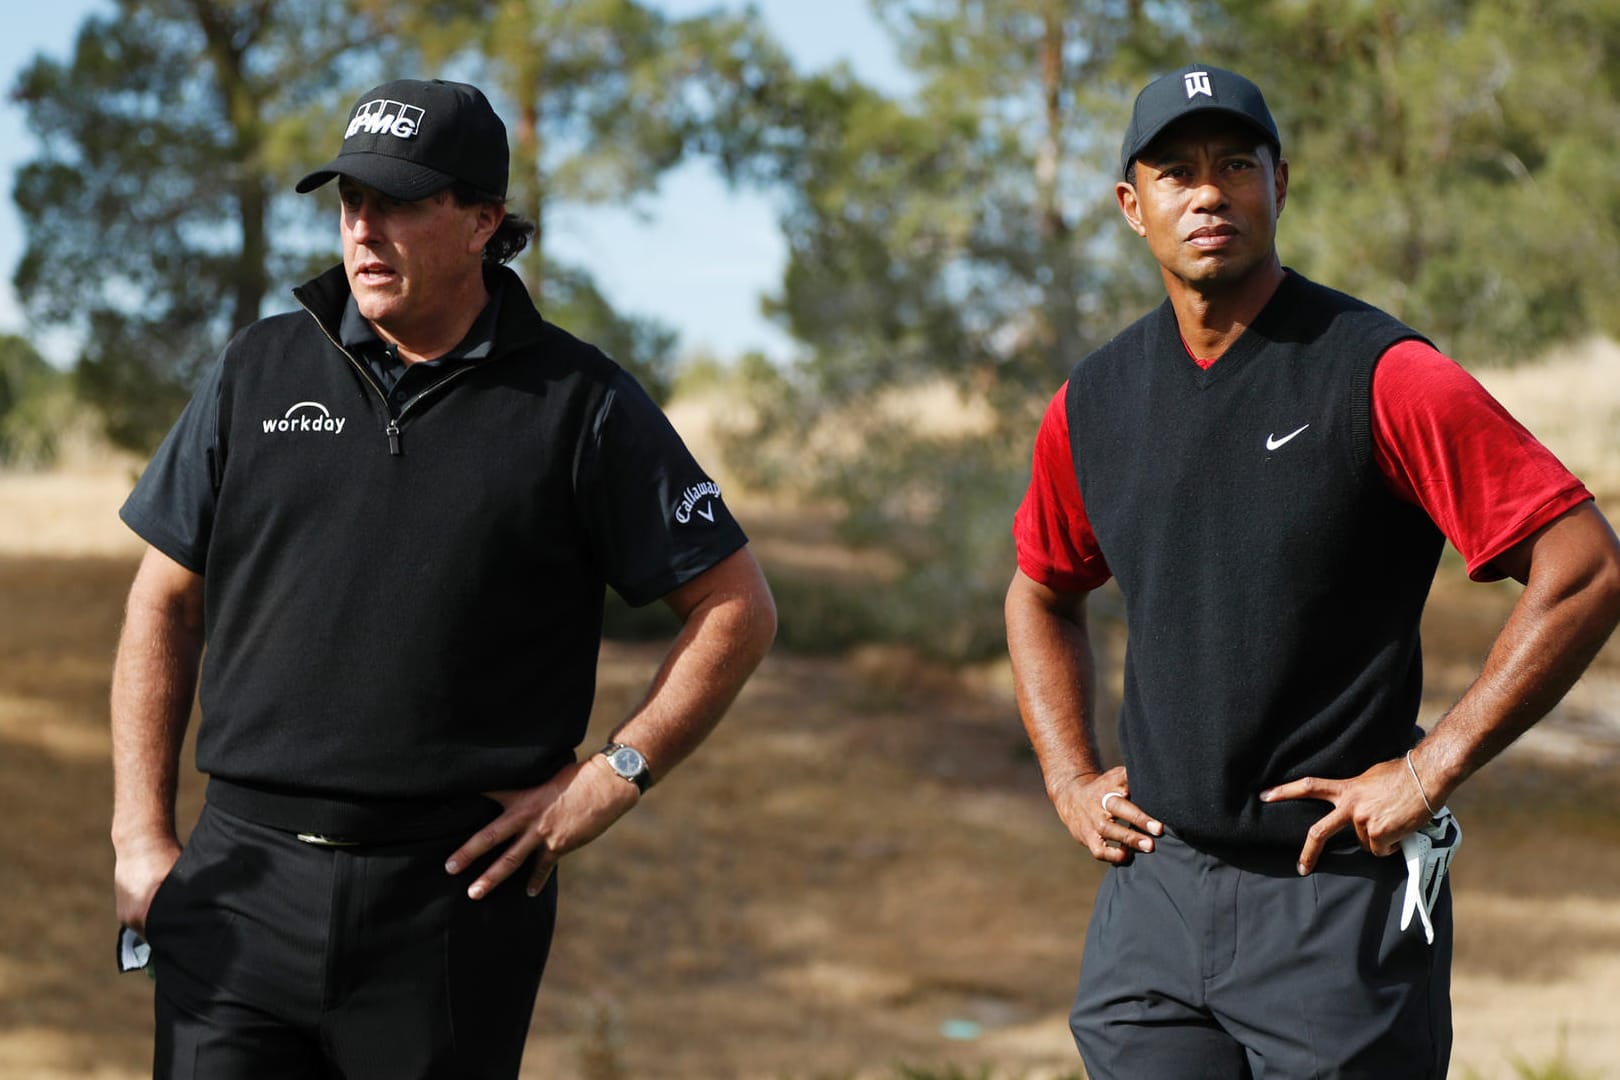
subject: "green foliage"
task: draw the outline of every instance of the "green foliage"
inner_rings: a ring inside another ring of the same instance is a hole
[[[1276,112],[1292,167],[1291,193],[1278,242],[1286,261],[1318,279],[1388,308],[1467,362],[1508,362],[1534,355],[1560,340],[1620,330],[1620,190],[1606,180],[1620,170],[1620,69],[1613,60],[1620,37],[1620,3],[1583,0],[1503,0],[1387,5],[1270,0],[1230,5],[1229,18],[1212,25],[1209,53],[1226,56],[1261,83]]]
[[[768,578],[780,618],[776,640],[779,646],[800,655],[837,655],[860,643],[899,643],[905,638],[891,615],[897,600],[888,587],[874,588],[871,583],[827,581],[824,575],[772,569]]]
[[[1613,0],[1434,0],[1399,6],[1363,0],[1171,0],[1154,4],[1083,0],[872,0],[915,79],[915,93],[895,101],[839,69],[807,76],[776,97],[776,110],[798,130],[770,141],[767,156],[789,199],[783,222],[791,258],[769,309],[806,348],[802,360],[777,378],[760,380],[752,404],[758,427],[732,457],[749,481],[810,492],[847,508],[847,537],[896,553],[906,567],[885,617],[886,635],[922,634],[919,644],[946,655],[973,656],[1000,635],[999,596],[1013,567],[1008,531],[1041,409],[1078,359],[1163,298],[1158,269],[1142,242],[1123,226],[1113,196],[1118,146],[1135,92],[1150,76],[1193,59],[1233,67],[1256,78],[1277,113],[1293,174],[1278,245],[1287,265],[1390,309],[1466,361],[1512,360],[1592,332],[1616,333],[1620,303],[1620,129],[1620,4]],[[894,397],[943,380],[991,410],[995,421],[952,435],[895,418]]]
[[[188,335],[168,321],[103,308],[87,314],[86,340],[72,378],[79,398],[99,410],[105,433],[114,445],[138,451],[154,449],[185,405],[192,382],[197,378],[215,340],[207,331],[205,315]]]
[[[674,374],[673,392],[679,394],[699,394],[724,387],[732,381],[733,369],[723,358],[706,349],[684,353],[680,358]]]
[[[791,69],[754,14],[709,13],[674,19],[642,0],[441,0],[403,5],[391,0],[358,0],[375,17],[397,21],[399,34],[417,43],[429,68],[452,67],[486,88],[507,117],[513,150],[509,206],[538,225],[537,242],[515,262],[546,316],[598,345],[631,371],[659,398],[668,391],[675,334],[652,320],[615,313],[583,269],[550,263],[543,241],[554,211],[563,204],[624,203],[651,192],[666,171],[694,154],[710,155],[730,177],[743,177],[759,152],[772,116],[768,103]]]
[[[51,464],[58,450],[57,437],[72,418],[73,404],[67,378],[49,365],[25,338],[4,334],[0,339],[0,465],[35,467]]]
[[[546,318],[596,346],[631,372],[655,400],[666,400],[671,389],[677,336],[674,330],[657,320],[621,313],[600,293],[592,277],[584,269],[553,263],[546,293],[549,301],[544,311]]]
[[[657,392],[667,385],[674,332],[645,319],[617,314],[582,269],[546,265],[543,230],[549,205],[622,200],[650,191],[664,171],[690,153],[713,153],[735,175],[751,160],[766,113],[760,105],[784,64],[752,14],[671,19],[637,0],[474,3],[463,0],[287,0],[276,4],[212,0],[121,0],[115,12],[86,19],[69,62],[36,56],[11,89],[44,149],[19,171],[14,194],[28,242],[13,279],[33,325],[68,329],[85,342],[75,386],[105,415],[107,431],[120,445],[150,450],[168,427],[198,375],[234,332],[260,316],[266,301],[335,259],[331,201],[294,195],[295,178],[332,155],[342,115],[362,89],[402,73],[437,70],[487,83],[514,139],[512,206],[543,227],[520,267],[545,312],[601,345]]]
[[[272,229],[296,232],[310,203],[295,203],[290,191],[293,174],[330,151],[329,140],[311,141],[314,119],[332,112],[325,95],[377,36],[335,0],[295,0],[273,5],[207,0],[122,1],[115,13],[87,18],[68,63],[39,56],[20,73],[12,91],[44,149],[18,172],[14,195],[26,231],[26,248],[13,280],[33,324],[73,330],[86,342],[78,386],[91,402],[107,412],[109,434],[122,445],[148,449],[167,426],[198,372],[233,331],[256,318],[271,283],[283,282],[271,246]]]
[[[1038,412],[1077,359],[1151,304],[1158,277],[1128,258],[1112,196],[1111,142],[1141,72],[1176,36],[1173,18],[1152,24],[1138,9],[1105,2],[891,1],[876,5],[919,81],[912,100],[892,101],[840,69],[806,78],[794,90],[801,138],[778,148],[778,170],[792,197],[784,222],[791,259],[769,308],[808,349],[805,361],[753,397],[759,427],[735,465],[755,483],[797,483],[848,508],[848,539],[879,544],[898,555],[905,570],[889,597],[888,629],[943,657],[974,658],[1001,649],[1000,597],[1014,568],[1008,526],[1022,489]],[[955,432],[907,421],[905,400],[883,400],[894,389],[942,383],[992,411],[992,421]]]

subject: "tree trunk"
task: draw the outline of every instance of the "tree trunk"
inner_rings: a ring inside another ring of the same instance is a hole
[[[205,37],[206,51],[215,75],[215,86],[232,133],[237,174],[234,180],[241,244],[237,266],[233,275],[235,285],[231,316],[232,333],[257,320],[268,283],[269,244],[267,230],[269,195],[262,159],[262,103],[243,72],[242,54],[253,47],[269,13],[260,7],[243,27],[233,24],[230,12],[207,0],[192,0],[192,10]]]
[[[1062,210],[1059,179],[1063,163],[1064,125],[1063,92],[1065,84],[1064,46],[1066,37],[1061,4],[1054,0],[1046,5],[1041,52],[1041,80],[1044,120],[1044,128],[1036,162],[1037,200],[1042,258],[1048,273],[1044,287],[1044,317],[1047,341],[1058,364],[1071,362],[1078,338],[1075,257],[1071,242],[1072,229]]]
[[[233,334],[259,318],[263,298],[268,288],[268,268],[269,246],[267,220],[270,199],[265,179],[251,170],[238,181],[237,203],[240,220],[242,245],[233,306],[231,330]]]

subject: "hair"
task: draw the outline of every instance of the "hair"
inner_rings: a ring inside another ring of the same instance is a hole
[[[524,250],[538,229],[535,223],[521,216],[507,212],[484,248],[483,257],[486,263],[505,264]],[[447,188],[451,197],[459,206],[493,205],[505,209],[506,201],[504,197],[483,191],[464,181],[456,180]]]

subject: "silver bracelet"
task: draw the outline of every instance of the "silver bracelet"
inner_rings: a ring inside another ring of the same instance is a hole
[[[1405,761],[1417,787],[1426,808],[1432,817],[1436,816],[1437,812],[1432,805],[1426,793],[1424,786],[1412,760],[1410,749],[1405,756]]]

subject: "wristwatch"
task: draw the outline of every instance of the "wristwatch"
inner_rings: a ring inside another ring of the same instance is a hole
[[[645,792],[651,781],[651,776],[645,759],[639,751],[627,745],[609,742],[599,753],[606,758],[609,765],[617,775],[634,784],[640,791]]]

